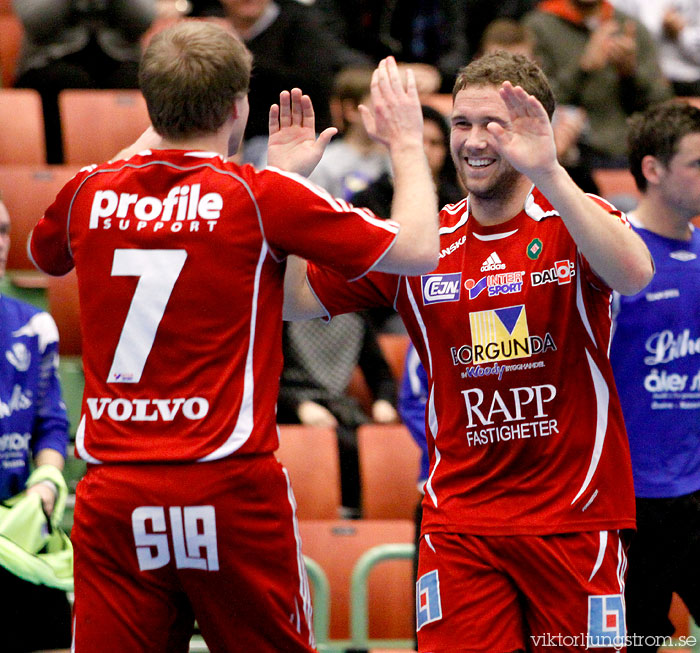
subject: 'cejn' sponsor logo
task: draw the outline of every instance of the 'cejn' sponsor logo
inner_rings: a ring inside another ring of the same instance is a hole
[[[532,437],[546,437],[553,433],[559,433],[556,419],[551,419],[547,411],[547,404],[555,399],[557,392],[555,386],[548,384],[510,388],[508,392],[501,393],[497,390],[486,392],[479,388],[472,388],[462,391],[467,415],[467,440],[469,446],[481,445],[498,442],[525,439]]]
[[[118,229],[127,230],[133,226],[138,231],[149,227],[155,232],[166,227],[173,232],[181,231],[187,224],[187,230],[191,232],[198,231],[200,223],[198,218],[205,221],[212,232],[223,207],[223,197],[218,193],[211,192],[201,195],[201,184],[176,186],[170,189],[165,197],[141,196],[137,194],[125,193],[118,194],[112,190],[101,190],[96,192],[93,198],[89,221],[89,229],[109,229],[113,227],[113,219],[117,219]]]
[[[552,336],[547,332],[544,337],[529,334],[525,305],[519,305],[470,313],[471,345],[450,348],[454,365],[478,364],[529,357],[535,354],[557,349]]]
[[[555,262],[554,267],[541,271],[536,271],[531,273],[531,281],[533,286],[537,286],[556,282],[560,285],[569,284],[575,275],[575,264],[567,260]]]
[[[91,416],[95,421],[105,417],[115,421],[173,421],[179,412],[188,420],[198,420],[203,418],[208,414],[209,404],[207,400],[201,397],[166,399],[132,399],[118,398],[88,398],[87,403]]]
[[[424,305],[428,305],[441,302],[454,302],[459,301],[460,297],[461,283],[461,273],[422,275],[421,279]]]

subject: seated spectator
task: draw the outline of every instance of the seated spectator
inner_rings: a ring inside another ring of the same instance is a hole
[[[401,61],[412,63],[421,63],[433,66],[440,72],[443,92],[450,92],[459,68],[466,63],[467,55],[464,26],[466,14],[461,0],[428,0],[418,3],[413,0],[358,0],[351,2],[344,0],[316,0],[315,6],[322,16],[327,27],[331,30],[338,40],[354,51],[366,54],[374,61],[391,54]]]
[[[536,55],[553,88],[559,104],[579,106],[586,111],[590,127],[579,147],[589,149],[591,167],[626,167],[625,135],[628,116],[670,96],[671,90],[659,67],[657,50],[653,38],[642,24],[616,9],[606,0],[545,0],[524,18],[525,24],[534,31],[536,39]]]
[[[424,122],[424,146],[438,194],[438,203],[439,207],[460,201],[464,195],[458,184],[456,172],[449,153],[449,127],[444,116],[439,112],[431,107],[423,105],[422,109]],[[354,205],[368,207],[379,216],[385,218],[389,218],[393,193],[393,182],[390,172],[386,171],[365,189],[352,196],[351,200]]]
[[[589,127],[586,113],[584,109],[570,105],[560,105],[555,111],[552,122],[558,158],[579,187],[586,192],[598,194],[599,190],[593,178],[590,162],[586,155],[586,151],[582,152],[579,145],[585,130]],[[490,23],[484,32],[478,56],[501,50],[523,55],[535,61],[535,37],[533,31],[521,22],[506,18],[501,18]]]
[[[364,67],[347,67],[339,73],[334,81],[333,102],[337,107],[340,135],[329,144],[321,160],[309,178],[315,183],[326,189],[334,196],[347,200],[389,170],[390,165],[388,156],[385,148],[371,139],[366,131],[358,106],[369,103],[372,68]]]
[[[57,98],[61,90],[71,88],[138,88],[138,63],[140,56],[140,40],[152,23],[157,13],[157,0],[14,0],[13,9],[22,22],[24,34],[17,70],[16,87],[37,89],[42,98],[46,134],[47,158],[48,163],[63,163],[62,141]]]
[[[330,33],[321,25],[313,8],[292,0],[221,0],[227,18],[253,55],[254,61],[249,94],[249,117],[245,134],[246,142],[256,137],[264,141],[255,151],[265,151],[268,131],[268,113],[271,105],[278,102],[280,91],[298,87],[311,97],[314,105],[317,130],[321,131],[331,124],[329,104],[333,75],[343,66],[343,51]]]
[[[617,9],[639,20],[649,31],[656,40],[658,46],[661,69],[666,77],[672,84],[674,92],[677,96],[700,96],[700,4],[695,0],[611,0]]]
[[[33,306],[12,298],[0,296],[0,328],[4,351],[0,381],[0,399],[3,409],[0,421],[0,500],[5,501],[22,493],[38,495],[48,522],[51,518],[59,492],[58,484],[65,486],[61,474],[64,464],[68,439],[68,422],[57,375],[58,331],[52,318]],[[0,627],[2,631],[2,650],[13,653],[25,653],[48,649],[69,649],[71,642],[71,610],[65,591],[24,580],[0,564]],[[0,277],[4,276],[10,241],[10,216],[0,197]],[[36,468],[30,476],[32,463]]]
[[[372,395],[371,420],[378,423],[390,423],[398,420],[395,407],[396,387],[391,371],[379,347],[376,335],[369,321],[362,314],[352,313],[335,318],[327,324],[319,320],[285,323],[283,346],[285,363],[281,379],[278,403],[278,422],[283,423],[297,423],[335,428],[338,437],[341,477],[342,517],[360,517],[360,483],[356,428],[370,420],[355,397],[347,393],[348,384],[355,369],[359,364]]]

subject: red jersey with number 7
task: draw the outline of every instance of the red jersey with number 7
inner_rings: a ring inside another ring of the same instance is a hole
[[[39,269],[59,276],[76,267],[79,287],[85,385],[81,419],[76,437],[76,450],[87,462],[202,461],[219,459],[229,455],[270,452],[277,448],[276,403],[282,363],[281,342],[283,283],[286,256],[291,253],[332,267],[349,280],[363,276],[384,256],[398,234],[398,225],[336,199],[301,177],[272,168],[258,172],[249,166],[238,166],[213,153],[161,150],[82,169],[62,190],[33,231],[29,251]]]

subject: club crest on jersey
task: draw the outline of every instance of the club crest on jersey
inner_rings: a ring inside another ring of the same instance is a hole
[[[505,269],[505,264],[501,260],[497,253],[494,250],[489,256],[483,263],[480,269],[483,272],[496,271]]]
[[[566,260],[562,261],[556,261],[553,267],[545,270],[531,272],[531,281],[533,286],[537,286],[556,282],[560,285],[570,284],[576,272],[575,265],[572,261]]]
[[[539,257],[541,253],[543,248],[543,244],[541,240],[535,237],[529,244],[526,250],[527,255],[531,260],[535,260]]]
[[[469,300],[474,299],[480,295],[484,290],[488,289],[488,297],[494,297],[503,294],[509,294],[521,292],[523,280],[524,271],[513,272],[490,275],[483,277],[476,283],[473,279],[469,279],[464,283],[465,287],[469,292]]]
[[[461,284],[461,272],[456,273],[422,275],[421,279],[424,305],[428,305],[443,302],[455,302],[460,300]]]
[[[619,648],[624,645],[626,638],[625,613],[622,595],[601,595],[588,597],[588,627],[587,648],[608,648],[612,647]]]
[[[529,334],[525,305],[512,306],[469,313],[472,345],[464,345],[458,348],[453,347],[451,351],[454,364],[475,365],[525,358],[557,348],[552,337],[548,332],[544,337]]]

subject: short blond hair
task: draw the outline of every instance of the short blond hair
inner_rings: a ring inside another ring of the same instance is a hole
[[[221,26],[201,20],[183,20],[155,35],[142,56],[139,73],[139,81],[153,126],[161,136],[177,140],[197,135],[217,132],[230,115],[235,101],[248,93],[253,56],[238,37]]]

